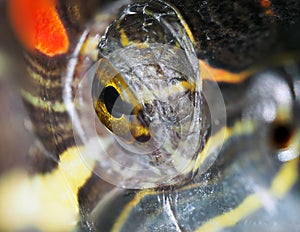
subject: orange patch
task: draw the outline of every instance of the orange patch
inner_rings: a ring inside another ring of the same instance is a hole
[[[265,13],[265,14],[269,16],[273,16],[274,14],[274,12],[273,11],[269,9],[270,10],[266,10]]]
[[[52,57],[56,55],[63,54],[67,52],[69,48],[69,39],[66,31],[56,9],[56,0],[8,0],[8,10],[11,23],[16,34],[24,47],[28,50],[33,50],[35,49],[48,56]]]
[[[234,73],[221,69],[211,67],[210,65],[205,62],[201,60],[199,60],[200,72],[200,74],[203,80],[208,80],[220,82],[233,83],[239,83],[247,79],[250,74],[250,72],[246,71],[238,73]]]

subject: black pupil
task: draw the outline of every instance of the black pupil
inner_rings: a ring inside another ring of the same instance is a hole
[[[279,148],[286,148],[288,145],[290,138],[291,140],[292,134],[292,130],[291,126],[287,125],[277,125],[273,128],[273,131],[272,135],[274,144]]]
[[[110,86],[107,86],[102,92],[100,96],[100,98],[104,103],[106,107],[108,112],[114,117],[116,118],[120,118],[122,115],[122,107],[123,109],[122,103],[123,103],[121,99],[119,98],[120,96],[116,89],[114,87]]]

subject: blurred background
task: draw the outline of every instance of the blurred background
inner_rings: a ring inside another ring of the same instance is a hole
[[[6,170],[24,164],[26,155],[31,144],[33,143],[34,139],[33,135],[25,128],[30,126],[27,116],[26,111],[23,106],[18,87],[18,82],[25,74],[22,49],[20,47],[11,29],[6,10],[6,1],[0,1],[0,174]]]

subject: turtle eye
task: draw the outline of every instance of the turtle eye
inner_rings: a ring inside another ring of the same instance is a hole
[[[111,86],[107,86],[109,87],[104,88],[99,98],[99,100],[103,102],[108,112],[112,117],[117,118],[121,118],[124,113],[122,112],[123,110],[123,103],[125,103],[121,100],[119,92],[113,87]]]

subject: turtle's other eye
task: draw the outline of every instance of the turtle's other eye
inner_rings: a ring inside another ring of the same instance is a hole
[[[294,133],[294,128],[293,130],[292,125],[285,123],[276,123],[273,127],[271,131],[271,137],[272,143],[276,148],[281,149],[287,148],[290,144]]]
[[[110,115],[116,118],[121,118],[122,114],[123,105],[121,104],[125,103],[120,99],[120,95],[118,91],[113,87],[111,86],[107,86],[109,87],[104,88],[99,98],[99,100],[103,102],[107,110]]]

